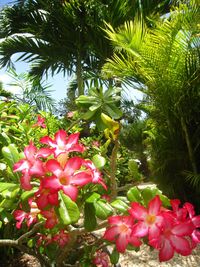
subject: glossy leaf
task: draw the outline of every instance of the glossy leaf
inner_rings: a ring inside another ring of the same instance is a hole
[[[59,215],[61,220],[64,225],[69,225],[69,224],[77,222],[80,216],[79,208],[78,207],[74,201],[73,201],[61,191],[59,193],[60,206],[59,204],[58,211]]]
[[[103,168],[104,167],[106,163],[106,159],[100,155],[97,154],[93,156],[92,160],[95,166],[99,169]]]
[[[120,199],[118,199],[114,200],[111,204],[111,206],[122,212],[126,212],[127,211],[129,207],[125,202]]]
[[[111,206],[103,200],[99,200],[99,201],[94,202],[94,206],[96,211],[96,216],[101,219],[107,219],[107,217],[111,215],[113,212],[113,210]]]
[[[95,192],[93,193],[92,194],[92,195],[86,199],[86,202],[89,203],[93,203],[99,199],[100,199],[101,196],[97,193]]]
[[[93,204],[91,203],[85,203],[84,210],[84,226],[87,231],[93,231],[96,227],[97,223],[95,213],[95,209]]]
[[[136,202],[143,203],[143,198],[141,194],[139,189],[135,186],[136,187],[133,187],[130,189],[129,190],[127,193],[127,197],[130,202]]]

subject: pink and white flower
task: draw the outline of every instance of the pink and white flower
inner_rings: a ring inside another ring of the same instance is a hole
[[[68,136],[67,137],[67,133],[64,130],[60,130],[55,134],[54,139],[54,140],[48,136],[42,137],[40,140],[41,143],[46,144],[53,148],[54,150],[54,156],[57,157],[58,157],[58,155],[62,153],[77,152],[81,152],[81,154],[85,150],[83,145],[78,143],[80,133],[75,133]]]
[[[116,247],[118,252],[124,253],[128,245],[129,244],[130,244],[137,247],[141,245],[141,241],[133,234],[133,229],[134,221],[133,217],[129,216],[125,216],[115,215],[117,216],[112,216],[108,218],[108,222],[110,226],[105,232],[103,238],[111,242],[115,242],[116,243]]]
[[[83,165],[83,159],[79,157],[73,157],[68,160],[64,168],[64,170],[59,163],[59,162],[54,159],[51,159],[47,161],[46,166],[47,170],[51,172],[53,176],[44,178],[42,184],[43,182],[43,187],[51,189],[59,190],[63,190],[63,192],[67,195],[74,201],[76,200],[78,193],[78,186],[82,187],[83,186],[91,182],[92,179],[91,174],[88,173],[87,170],[80,170]]]
[[[159,236],[161,231],[161,227],[163,223],[163,218],[161,210],[161,205],[162,203],[159,197],[160,196],[155,196],[149,203],[148,208],[143,207],[142,205],[136,202],[131,203],[131,208],[129,212],[133,217],[134,218],[138,220],[138,221],[135,225],[134,230],[134,234],[139,237],[143,237],[147,235],[148,235],[149,240]]]
[[[22,188],[26,190],[31,190],[32,188],[32,184],[31,186],[30,182],[32,176],[39,177],[43,176],[45,173],[44,165],[40,158],[46,158],[50,155],[52,154],[52,150],[48,148],[42,148],[37,151],[37,148],[34,146],[32,140],[29,145],[24,149],[25,158],[15,163],[13,168],[14,172],[16,172],[21,171],[22,173],[20,180]]]

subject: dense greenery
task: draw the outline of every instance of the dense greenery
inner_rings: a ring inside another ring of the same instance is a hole
[[[19,52],[19,59],[30,63],[30,73],[18,75],[10,68],[14,86],[21,87],[21,95],[7,93],[0,83],[0,212],[0,234],[3,239],[13,237],[22,251],[26,251],[24,244],[28,244],[29,252],[39,257],[42,264],[48,267],[52,261],[58,266],[65,263],[74,265],[80,252],[82,266],[94,266],[93,258],[98,249],[109,244],[93,236],[92,245],[81,246],[94,230],[107,226],[114,215],[123,220],[130,213],[129,204],[135,201],[146,206],[155,195],[160,195],[165,206],[169,207],[169,201],[157,188],[140,190],[133,186],[143,182],[153,181],[169,198],[179,198],[183,201],[191,201],[200,210],[199,190],[200,180],[200,99],[200,7],[197,1],[146,1],[116,0],[102,1],[86,0],[55,1],[47,0],[23,1],[17,0],[15,4],[2,10],[0,14],[0,63],[2,67],[13,66],[12,56]],[[67,99],[63,101],[64,108],[56,107],[48,86],[41,82],[41,77],[59,72],[75,76],[67,91]],[[31,210],[30,195],[39,207],[37,218],[42,239],[40,245],[38,237],[34,235],[28,240],[23,235],[30,226],[29,222]],[[128,98],[124,99],[122,95],[124,86],[142,91],[144,98],[139,104]],[[27,213],[27,225],[19,221],[21,229],[16,233],[13,229],[16,220],[20,220],[15,213],[23,208]],[[59,231],[66,240],[66,250],[61,251],[53,238]],[[53,229],[39,226],[50,221],[46,213],[50,212],[57,223]],[[113,264],[118,263],[120,248],[111,252],[106,250]],[[66,178],[63,169],[67,166],[75,172]],[[51,187],[50,177],[55,181],[56,177],[60,187],[56,189]],[[40,196],[49,198],[45,207],[41,206]],[[73,252],[68,261],[63,258],[73,247]],[[36,174],[40,165],[45,166],[40,177]],[[58,149],[67,154],[65,158],[59,157]],[[44,245],[51,234],[53,244]],[[80,131],[81,144],[77,143]],[[63,190],[66,185],[72,189]],[[25,147],[25,159],[22,151]],[[157,196],[153,201],[160,201]],[[62,169],[64,174],[59,176]]]
[[[199,157],[200,153],[199,142],[199,77],[200,71],[199,24],[199,5],[192,1],[187,5],[181,5],[171,11],[171,16],[156,23],[153,29],[148,29],[145,24],[139,20],[128,22],[122,27],[115,31],[112,27],[108,25],[107,33],[116,48],[116,53],[108,62],[104,68],[105,72],[112,75],[117,75],[125,79],[132,80],[140,83],[141,90],[147,95],[144,100],[143,107],[148,116],[147,127],[148,141],[150,145],[152,170],[152,174],[154,178],[170,196],[181,196],[182,199],[191,199],[198,202],[199,188],[198,190],[199,178]]]

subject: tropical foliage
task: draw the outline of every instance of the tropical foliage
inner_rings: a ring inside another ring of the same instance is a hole
[[[14,5],[1,11],[1,25],[0,62],[2,66],[12,64],[12,55],[20,51],[19,59],[30,62],[32,76],[26,74],[18,75],[12,69],[13,85],[21,88],[21,95],[6,95],[1,85],[0,118],[0,239],[1,252],[5,257],[15,255],[16,249],[37,257],[42,266],[100,266],[107,267],[118,263],[120,254],[128,250],[138,250],[143,243],[158,251],[159,261],[168,261],[177,253],[183,256],[190,255],[200,242],[200,216],[194,212],[200,209],[198,204],[200,171],[198,164],[200,159],[199,138],[199,96],[200,52],[199,5],[194,1],[119,1],[72,0],[68,1],[18,0]],[[42,83],[40,79],[44,74],[49,75],[49,71],[53,74],[59,72],[76,73],[75,80],[69,85],[67,104],[59,118],[52,114],[54,104],[47,86]],[[144,95],[143,102],[136,104],[128,98],[123,100],[122,89],[124,85],[140,90]],[[149,181],[149,176],[156,184],[140,184]],[[182,206],[179,198],[185,202]]]
[[[137,20],[125,23],[125,25],[116,31],[109,25],[106,31],[116,48],[115,54],[104,67],[104,71],[109,75],[117,75],[125,79],[131,80],[140,83],[141,90],[145,93],[146,97],[143,107],[149,118],[148,127],[148,140],[151,145],[151,155],[153,167],[153,173],[157,182],[172,196],[180,196],[184,199],[191,198],[194,202],[195,196],[195,191],[191,194],[192,188],[188,183],[186,176],[187,171],[192,172],[195,174],[199,173],[198,161],[199,162],[199,118],[198,110],[199,102],[198,98],[199,84],[199,31],[198,25],[199,17],[199,6],[193,1],[187,5],[181,5],[173,10],[170,17],[158,22],[154,29],[147,28],[144,22]],[[198,191],[197,187],[193,188]]]

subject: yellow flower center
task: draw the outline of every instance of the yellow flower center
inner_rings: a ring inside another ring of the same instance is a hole
[[[60,183],[63,185],[67,185],[68,184],[68,180],[67,177],[63,176],[62,175],[59,179]]]
[[[153,224],[155,222],[156,218],[156,216],[154,215],[147,215],[146,220],[147,223],[149,224]]]
[[[128,225],[122,224],[119,226],[120,232],[124,232],[124,233],[128,231],[130,229],[126,226]]]
[[[62,168],[64,168],[68,159],[68,153],[62,153],[58,155],[57,160],[60,164]]]

